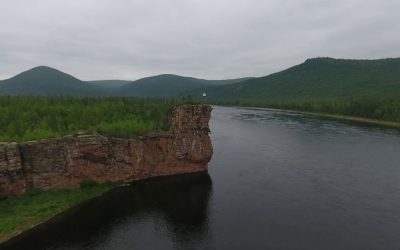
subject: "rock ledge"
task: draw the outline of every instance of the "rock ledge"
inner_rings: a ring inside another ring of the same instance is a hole
[[[196,172],[207,170],[209,161],[214,153],[209,135],[209,120],[211,116],[211,106],[205,105],[181,105],[172,110],[168,118],[170,131],[154,133],[132,139],[111,138],[96,134],[85,134],[79,133],[76,137],[72,136],[19,143],[0,143],[0,178],[1,192],[0,197],[22,194],[31,188],[56,189],[78,187],[82,180],[91,179],[101,183],[109,181],[129,181],[151,177]]]

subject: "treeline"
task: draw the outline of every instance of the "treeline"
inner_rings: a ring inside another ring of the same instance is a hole
[[[106,136],[125,138],[129,138],[162,129],[167,129],[166,118],[168,111],[175,105],[179,104],[175,99],[160,99],[118,98],[114,97],[110,98],[74,97],[69,96],[67,97],[0,97],[0,141],[14,141],[18,142],[48,138],[57,137],[75,133],[80,130],[97,132]]]
[[[260,100],[244,99],[211,99],[206,102],[218,105],[234,106],[271,108],[291,110],[312,112],[339,115],[360,117],[381,120],[395,122],[400,122],[400,96],[396,95],[388,95],[384,96],[373,96],[351,97],[327,97],[323,98],[309,97],[280,98]]]

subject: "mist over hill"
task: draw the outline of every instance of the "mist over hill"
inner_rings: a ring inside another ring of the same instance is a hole
[[[94,81],[86,81],[89,85],[100,88],[104,90],[111,90],[122,86],[127,84],[131,82],[132,81],[126,80],[96,80]]]

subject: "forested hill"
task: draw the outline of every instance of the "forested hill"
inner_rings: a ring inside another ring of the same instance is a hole
[[[374,95],[376,96],[388,94],[400,93],[400,58],[375,60],[352,60],[325,58],[316,58],[307,60],[301,64],[280,72],[263,77],[252,79],[238,83],[225,86],[219,86],[207,87],[191,94],[195,96],[202,92],[206,92],[209,99],[242,99],[265,100],[266,98],[311,97],[341,97]]]
[[[116,95],[124,96],[147,97],[174,97],[178,96],[183,93],[197,89],[203,87],[218,85],[225,85],[240,82],[250,78],[245,78],[225,80],[207,80],[181,76],[169,74],[161,74],[163,75],[154,76],[140,79],[127,84],[115,89],[113,93]]]
[[[20,96],[59,96],[63,95],[80,96],[123,96],[146,97],[175,97],[180,96],[183,92],[187,92],[202,87],[217,85],[231,84],[250,79],[251,78],[245,78],[225,80],[207,80],[168,74],[143,78],[136,81],[114,80],[82,81],[72,76],[52,68],[43,66],[39,66],[26,71],[6,80],[0,81],[0,96],[8,95],[13,96],[17,95]]]
[[[64,95],[81,96],[101,96],[105,94],[100,88],[94,87],[72,76],[52,68],[44,66],[39,66],[26,71],[6,80],[0,81],[0,95],[12,95],[27,96],[31,95],[36,96],[45,96],[49,95],[54,96]]]
[[[122,86],[127,84],[131,82],[132,81],[124,80],[96,80],[94,81],[86,81],[89,85],[100,88],[106,90],[111,90]]]
[[[397,122],[400,122],[400,58],[375,60],[350,60],[326,58],[316,58],[307,60],[301,64],[280,72],[263,77],[225,86],[206,87],[191,93],[193,98],[201,99],[205,102],[213,104],[261,107],[293,110],[361,117]],[[201,92],[206,92],[208,97],[201,97]]]

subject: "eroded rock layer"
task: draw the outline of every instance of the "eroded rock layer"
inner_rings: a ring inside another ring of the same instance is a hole
[[[20,195],[30,188],[55,189],[77,187],[84,179],[91,179],[101,183],[108,181],[129,181],[157,176],[196,172],[206,170],[213,154],[213,150],[209,134],[209,123],[212,107],[205,105],[181,105],[174,109],[170,114],[168,118],[170,130],[166,132],[160,132],[132,139],[122,139],[105,137],[97,134],[83,134],[76,136],[67,136],[60,138],[20,143],[0,143],[0,174],[1,196]]]

